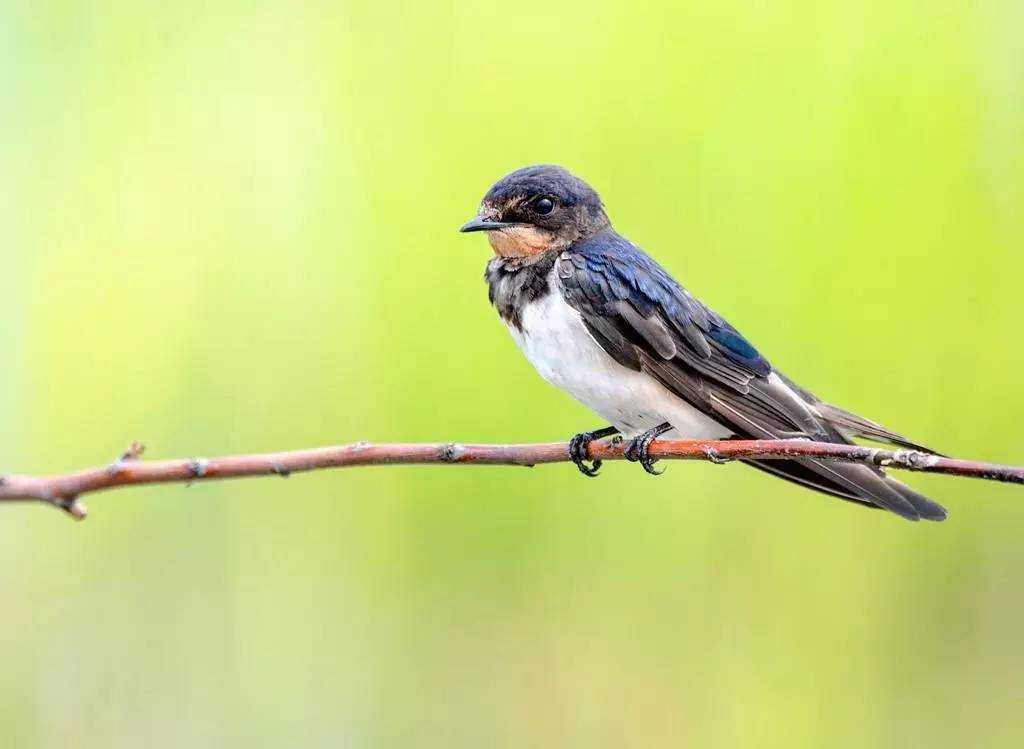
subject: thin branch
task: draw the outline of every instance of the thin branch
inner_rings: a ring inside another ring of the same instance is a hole
[[[86,510],[79,498],[87,493],[128,486],[164,483],[189,483],[208,480],[274,475],[285,477],[297,472],[353,466],[415,464],[535,465],[570,461],[567,443],[511,444],[507,445],[447,443],[398,444],[373,444],[362,442],[353,444],[282,452],[210,458],[181,459],[145,462],[140,459],[144,447],[136,442],[110,465],[51,476],[0,475],[0,501],[41,501],[63,509],[77,519],[85,518]],[[937,456],[910,450],[894,450],[799,440],[727,441],[679,441],[659,440],[651,444],[650,456],[660,459],[707,460],[718,464],[740,459],[781,459],[807,457],[1024,484],[1024,467],[1006,466]],[[605,461],[624,459],[625,443],[603,441],[590,443],[588,457]]]

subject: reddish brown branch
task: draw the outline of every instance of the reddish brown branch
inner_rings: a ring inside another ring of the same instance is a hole
[[[545,443],[526,445],[466,445],[459,443],[399,444],[372,445],[368,443],[276,453],[142,462],[139,458],[143,447],[136,443],[112,464],[58,475],[38,476],[13,474],[0,476],[0,502],[39,501],[55,505],[77,517],[85,517],[85,509],[80,500],[82,494],[145,484],[189,483],[222,478],[268,475],[288,476],[293,472],[360,465],[404,465],[425,464],[532,465],[569,461],[566,443]],[[1024,467],[961,460],[907,450],[893,450],[792,440],[736,441],[661,441],[652,443],[649,454],[655,458],[683,460],[709,460],[718,464],[744,458],[777,459],[804,457],[864,463],[888,467],[965,476],[1024,485]],[[604,460],[624,460],[625,445],[597,441],[590,446],[589,457]]]
[[[566,443],[547,443],[500,445],[448,443],[403,444],[373,444],[364,443],[282,452],[212,458],[197,458],[143,462],[140,458],[143,447],[136,442],[110,465],[55,476],[0,475],[0,501],[42,501],[63,509],[78,519],[86,515],[79,498],[87,493],[127,486],[273,475],[286,477],[295,472],[351,466],[417,464],[533,465],[569,461]],[[663,441],[655,441],[649,450],[652,457],[663,459],[706,460],[718,463],[747,458],[770,459],[810,457],[1024,484],[1024,468],[948,458],[907,450],[895,450],[797,440],[735,441]],[[605,460],[623,460],[625,445],[608,442],[593,442],[588,451],[591,458]]]

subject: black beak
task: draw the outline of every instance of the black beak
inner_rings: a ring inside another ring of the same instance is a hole
[[[518,224],[505,222],[492,221],[478,215],[460,227],[459,231],[464,233],[482,231],[496,230],[515,226]]]

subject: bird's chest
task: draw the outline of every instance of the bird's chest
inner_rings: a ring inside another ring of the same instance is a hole
[[[518,326],[508,319],[506,323],[514,339],[527,358],[545,380],[560,388],[627,434],[639,433],[666,420],[657,405],[660,387],[645,375],[622,366],[603,350],[586,328],[578,312],[565,302],[557,288],[555,279],[551,279],[551,292],[522,306],[518,311]]]
[[[522,306],[519,311],[518,325],[506,320],[506,324],[520,349],[545,380],[568,391],[580,399],[592,390],[595,375],[605,374],[609,363],[619,366],[600,347],[587,330],[578,313],[566,303],[556,288],[549,293]]]
[[[512,336],[527,358],[545,380],[563,390],[616,427],[626,436],[633,436],[664,422],[670,422],[675,428],[668,437],[716,438],[728,435],[728,431],[675,396],[648,374],[633,370],[618,363],[600,346],[587,329],[579,313],[564,300],[554,271],[545,276],[544,283],[535,285],[536,293],[514,294],[511,279],[492,277],[492,298]]]

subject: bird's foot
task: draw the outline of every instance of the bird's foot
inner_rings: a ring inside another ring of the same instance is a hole
[[[645,471],[652,475],[661,475],[664,471],[653,468],[655,460],[650,457],[649,450],[651,443],[661,435],[673,428],[666,422],[653,428],[634,438],[626,449],[624,455],[626,459],[632,462],[639,462]]]
[[[618,430],[613,427],[606,428],[577,434],[569,441],[569,457],[582,474],[588,477],[596,477],[602,464],[602,460],[594,459],[588,467],[586,463],[587,457],[587,448],[592,441],[617,433]]]

